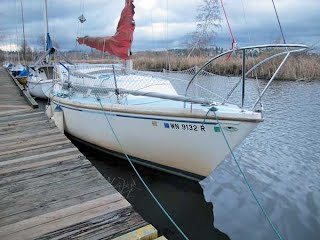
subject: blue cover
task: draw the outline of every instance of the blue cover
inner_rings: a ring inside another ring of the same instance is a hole
[[[53,47],[51,39],[49,33],[47,33],[47,41],[46,50],[52,49]]]
[[[29,74],[28,70],[24,69],[23,72],[22,70],[18,76],[21,77],[25,77],[29,75]]]

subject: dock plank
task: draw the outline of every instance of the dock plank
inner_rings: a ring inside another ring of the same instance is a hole
[[[126,208],[104,215],[95,218],[64,229],[59,231],[55,231],[45,235],[37,239],[67,239],[90,240],[107,239],[111,239],[115,236],[125,234],[120,224],[116,224],[116,222],[120,222],[127,225],[131,232],[145,225],[142,218],[134,212],[132,208]]]
[[[25,119],[13,121],[11,121],[0,123],[1,130],[2,129],[3,129],[7,127],[18,126],[20,126],[24,124],[28,125],[29,124],[33,123],[35,121],[41,122],[41,121],[45,122],[43,121],[48,121],[48,118],[45,116],[41,116],[36,118],[29,120],[31,119]]]
[[[22,199],[4,199],[0,205],[0,207],[7,207],[7,209],[2,211],[2,214],[0,218],[0,225],[7,221],[10,216],[17,216],[18,219],[22,219],[19,215],[20,213],[29,212],[29,216],[33,214],[35,211],[39,211],[39,209],[56,203],[61,199],[60,203],[61,202],[66,202],[66,200],[73,199],[73,195],[79,196],[84,194],[86,190],[79,188],[81,187],[85,187],[88,189],[95,184],[100,184],[102,183],[101,179],[90,177],[92,178],[76,178],[66,184],[60,183],[55,186],[51,186],[46,189],[44,188],[40,189],[32,194],[29,193],[24,195]],[[113,192],[111,186],[104,186],[110,188],[110,192]],[[36,199],[40,199],[42,200],[34,201]]]
[[[25,164],[25,162],[33,162],[37,161],[42,160],[47,157],[59,157],[66,154],[67,153],[77,153],[79,154],[77,149],[75,148],[66,148],[68,149],[56,150],[58,151],[47,152],[40,154],[39,154],[32,156],[24,157],[13,159],[6,161],[1,161],[0,163],[0,167],[7,165],[10,165],[12,168],[12,165],[19,164]]]
[[[46,202],[42,205],[38,205],[37,208],[31,209],[27,209],[16,214],[12,214],[1,220],[1,226],[10,224],[27,219],[44,214],[45,213],[56,211],[63,208],[77,204],[83,203],[97,198],[109,195],[115,192],[108,186],[96,186],[98,187],[93,187],[89,189],[84,190],[78,193],[73,196],[70,196],[64,199],[60,199],[59,201],[53,201],[49,203]]]
[[[51,143],[57,141],[64,140],[65,138],[66,137],[61,134],[54,134],[54,135],[38,137],[36,138],[28,139],[28,141],[25,141],[17,139],[19,141],[13,142],[11,141],[6,143],[2,143],[0,147],[0,151],[8,150],[17,148],[17,144],[20,148],[39,144],[39,143],[43,144],[47,143]]]
[[[12,121],[23,120],[30,119],[34,119],[38,117],[43,115],[43,112],[39,111],[25,111],[27,112],[22,112],[18,114],[17,113],[7,114],[5,116],[1,116],[0,119],[0,123],[8,122]]]
[[[40,130],[36,132],[26,133],[10,134],[10,136],[1,136],[0,140],[0,144],[3,143],[10,141],[11,142],[23,140],[27,140],[42,136],[49,135],[53,134],[60,133],[60,130],[59,130],[55,128],[48,130],[49,129]]]
[[[1,239],[31,239],[41,235],[85,221],[95,217],[115,211],[130,206],[130,205],[119,193],[115,193],[110,195],[100,198],[85,202],[85,203],[75,205],[52,212],[31,218],[12,224],[0,228],[0,235]],[[28,238],[24,237],[28,236]]]
[[[5,196],[8,194],[27,190],[30,191],[38,188],[44,186],[54,184],[61,181],[67,181],[72,178],[75,178],[79,176],[88,175],[92,173],[92,172],[95,173],[95,169],[90,167],[91,168],[83,168],[76,171],[72,174],[71,175],[69,171],[62,171],[53,173],[49,175],[37,176],[39,177],[34,178],[30,178],[26,180],[15,182],[11,182],[0,187],[0,194],[1,196]]]
[[[0,161],[5,161],[17,158],[24,156],[30,156],[39,154],[50,151],[74,147],[74,145],[70,142],[68,143],[60,143],[56,145],[52,146],[42,146],[41,148],[29,149],[28,149],[21,153],[22,152],[11,152],[7,154],[0,156]]]
[[[58,142],[53,142],[40,144],[27,147],[23,148],[19,148],[19,147],[12,150],[13,149],[9,150],[0,152],[0,156],[5,155],[11,154],[12,153],[23,152],[27,150],[33,150],[45,147],[53,146],[61,144],[69,143],[71,141],[67,139],[63,139]]]
[[[14,183],[40,177],[43,176],[50,175],[54,173],[63,172],[67,172],[78,171],[79,169],[91,167],[90,163],[86,162],[79,161],[77,158],[76,160],[70,161],[66,161],[45,166],[47,167],[45,168],[39,168],[29,169],[22,171],[17,174],[18,173],[10,174],[6,174],[5,176],[1,176],[0,181],[0,187],[4,186],[10,183]]]

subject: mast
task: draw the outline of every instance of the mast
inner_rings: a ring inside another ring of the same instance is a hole
[[[45,42],[44,40],[44,51],[47,51],[48,49],[47,50],[48,34],[48,18],[47,14],[48,16],[47,11],[47,0],[44,0],[44,21],[45,25],[44,38]]]
[[[20,54],[18,49],[19,43],[18,28],[18,18],[17,11],[18,13],[17,4],[19,2],[16,2],[15,7],[15,13],[16,29],[16,48],[18,48],[14,51],[17,51],[18,64],[20,64]]]
[[[21,10],[22,23],[23,31],[23,58],[25,64],[26,58],[26,43],[25,34],[24,19],[24,14],[22,0],[20,0]]]
[[[128,48],[128,53],[131,53],[127,55],[130,55],[130,58],[125,60],[125,70],[128,74],[129,73],[133,70],[133,61],[131,57],[132,52],[131,51],[131,45],[129,49]],[[128,4],[132,4],[132,2],[130,1],[125,0],[125,7]]]

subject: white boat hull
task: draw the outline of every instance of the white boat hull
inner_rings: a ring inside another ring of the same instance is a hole
[[[118,111],[105,111],[98,107],[94,108],[82,107],[80,103],[77,107],[72,99],[68,105],[69,100],[65,98],[59,101],[60,97],[55,97],[52,103],[54,109],[57,104],[63,109],[64,117],[65,131],[79,139],[105,149],[120,153],[123,151],[130,156],[150,162],[180,172],[200,176],[208,176],[226,157],[229,153],[229,150],[218,125],[216,121],[212,119],[203,124],[203,119],[189,117],[159,116],[151,114],[136,114]],[[228,140],[232,148],[236,147],[257,125],[259,121],[239,121],[221,120],[221,125]],[[115,132],[123,148],[121,149],[114,135]],[[108,119],[112,127],[109,126]]]
[[[44,99],[48,99],[49,95],[53,85],[53,80],[39,80],[39,81],[32,79],[33,80],[28,80],[28,90],[30,94],[34,97]]]

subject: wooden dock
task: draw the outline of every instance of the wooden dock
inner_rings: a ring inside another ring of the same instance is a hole
[[[84,239],[116,239],[120,240],[129,239],[156,239],[158,235],[157,230],[142,219],[140,215],[134,211],[132,207],[92,165],[70,141],[67,137],[58,130],[52,121],[48,119],[43,112],[33,110],[20,95],[19,91],[5,70],[1,68],[0,73],[0,194],[0,239]]]
[[[20,90],[20,95],[24,97],[26,101],[31,107],[35,109],[40,107],[39,106],[38,103],[34,100],[25,87],[21,85],[17,79],[13,76],[9,70],[5,71],[8,73],[11,78],[18,88],[19,92]],[[6,74],[1,71],[0,74],[0,78],[2,74],[5,78],[6,76]]]

